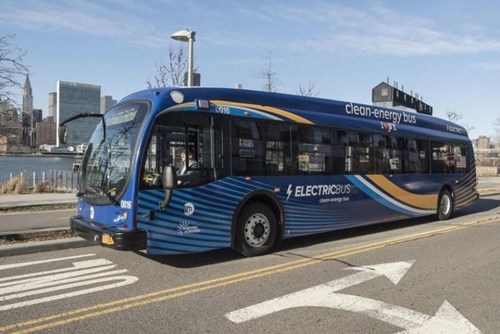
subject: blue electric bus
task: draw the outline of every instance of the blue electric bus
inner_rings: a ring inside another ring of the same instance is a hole
[[[70,224],[75,234],[100,244],[122,250],[146,249],[148,254],[183,254],[231,247],[246,257],[270,252],[276,240],[419,216],[436,214],[439,219],[448,219],[454,211],[477,200],[475,162],[471,143],[464,128],[456,124],[424,114],[355,103],[256,91],[212,88],[161,88],[141,91],[127,96],[103,116],[89,142],[82,164],[82,182],[78,197],[78,215],[71,217]]]

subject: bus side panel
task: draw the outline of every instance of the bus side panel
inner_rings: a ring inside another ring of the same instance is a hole
[[[275,185],[283,189],[279,197],[283,204],[285,212],[285,236],[290,237],[318,233],[400,219],[431,214],[435,213],[437,198],[436,192],[439,187],[440,179],[429,182],[422,178],[404,179],[398,184],[381,175],[342,175],[338,176],[292,177],[282,179],[282,183]],[[416,193],[409,191],[412,187],[416,190],[415,183],[419,184],[418,188],[422,193]]]
[[[207,251],[231,246],[231,232],[234,213],[240,202],[248,194],[256,190],[265,190],[276,194],[284,209],[285,219],[285,237],[305,235],[425,215],[435,214],[439,192],[443,181],[443,176],[433,175],[401,175],[392,177],[381,175],[340,175],[332,176],[255,177],[248,179],[241,177],[229,177],[197,188],[175,189],[171,204],[164,210],[159,209],[159,203],[163,201],[165,194],[161,189],[139,191],[138,215],[138,229],[147,231],[147,254],[178,254]]]
[[[466,174],[459,174],[462,176],[456,183],[454,191],[455,198],[454,199],[454,207],[458,209],[466,206],[472,203],[478,199],[477,187],[477,183],[475,163],[474,153],[471,145],[469,143],[467,158],[467,167],[470,171]]]
[[[231,247],[231,223],[233,213],[237,206],[242,195],[233,193],[229,190],[222,187],[215,182],[198,188],[184,189],[175,189],[172,200],[165,210],[159,209],[159,203],[163,201],[165,194],[163,190],[147,190],[139,192],[138,212],[138,229],[147,230],[147,254],[160,255],[180,254],[209,251],[216,249]]]

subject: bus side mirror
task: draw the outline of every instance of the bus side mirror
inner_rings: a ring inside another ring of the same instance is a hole
[[[66,126],[59,126],[59,142],[62,144],[66,144],[67,136],[67,130]]]
[[[165,190],[165,196],[164,200],[160,203],[160,207],[161,209],[165,209],[168,205],[172,197],[173,189],[174,189],[176,184],[177,184],[177,179],[175,171],[175,168],[172,166],[166,166],[163,170],[163,178],[162,182],[164,190]]]

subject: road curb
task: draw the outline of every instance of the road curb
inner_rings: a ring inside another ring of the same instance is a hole
[[[7,212],[21,212],[26,211],[24,210],[28,208],[45,207],[50,208],[56,206],[68,205],[72,205],[76,208],[77,203],[76,200],[69,200],[65,201],[40,201],[23,204],[16,204],[12,205],[7,203],[8,204],[0,204],[0,213]]]
[[[30,254],[34,253],[43,252],[66,249],[71,248],[79,248],[93,245],[92,243],[82,238],[78,237],[72,237],[74,238],[59,239],[55,240],[43,241],[20,243],[10,245],[6,245],[0,246],[0,257],[5,257],[9,256]]]

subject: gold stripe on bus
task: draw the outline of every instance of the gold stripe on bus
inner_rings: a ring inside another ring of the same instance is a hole
[[[409,192],[399,187],[382,175],[368,175],[367,177],[372,181],[380,188],[386,192],[393,197],[409,205],[422,209],[428,209],[435,210],[437,207],[437,194],[425,195],[420,195]]]
[[[282,116],[295,121],[299,123],[308,124],[314,124],[314,123],[302,117],[287,111],[277,108],[266,106],[236,102],[219,100],[211,100],[210,102],[216,105],[222,104],[223,105],[244,107],[261,111],[264,111]]]
[[[187,102],[185,103],[177,104],[166,109],[167,110],[174,110],[178,108],[188,107],[192,107],[194,106],[194,102]]]

